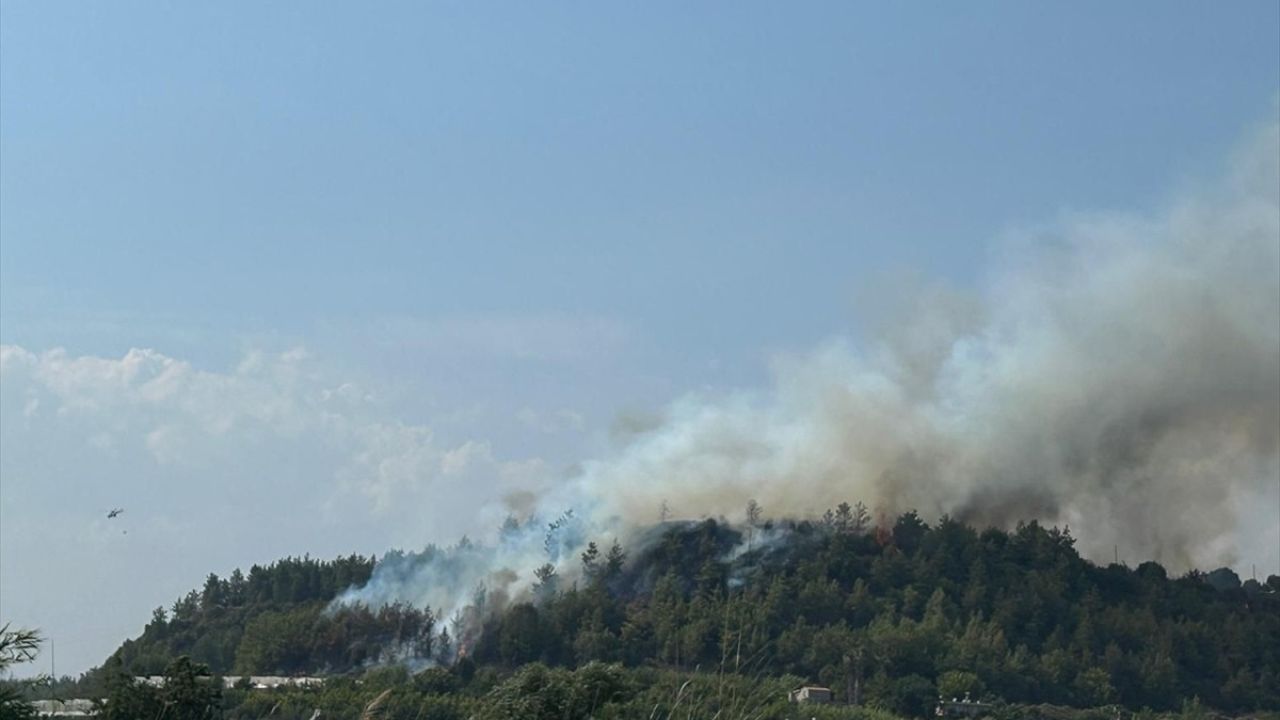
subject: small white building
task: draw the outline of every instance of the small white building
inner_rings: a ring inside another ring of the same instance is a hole
[[[230,688],[246,680],[248,685],[252,689],[273,689],[281,687],[316,687],[323,684],[325,678],[301,676],[297,677],[285,676],[225,676],[223,680],[226,687]]]
[[[69,699],[65,700],[37,700],[32,702],[37,715],[41,717],[89,717],[93,715],[95,710],[93,702],[87,699]]]
[[[788,692],[788,701],[795,703],[828,704],[832,701],[832,692],[829,688],[818,686],[804,686]]]
[[[250,689],[262,690],[283,687],[316,687],[324,684],[324,678],[320,677],[296,676],[237,676],[230,675],[222,677],[224,688],[232,688],[241,683],[246,683]],[[139,676],[134,679],[139,683],[159,688],[165,685],[165,676]]]
[[[953,698],[948,702],[940,696],[935,712],[935,717],[948,718],[971,718],[990,713],[991,708],[990,704],[972,700],[967,692],[963,698],[959,700]]]

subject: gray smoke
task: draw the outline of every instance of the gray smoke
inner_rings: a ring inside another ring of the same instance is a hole
[[[977,523],[1001,526],[1030,518],[1071,526],[1088,556],[1110,558],[1114,543],[1130,558],[1152,558],[1178,568],[1234,562],[1241,550],[1275,561],[1280,507],[1280,125],[1272,121],[1238,153],[1227,179],[1150,217],[1114,214],[1073,217],[1010,248],[977,298],[932,289],[917,295],[906,314],[881,332],[864,352],[837,341],[805,357],[781,360],[772,392],[707,402],[687,398],[670,409],[667,422],[636,439],[618,457],[586,465],[583,495],[600,499],[605,514],[647,518],[664,498],[682,515],[738,515],[749,498],[757,498],[773,515],[810,516],[839,502],[861,500],[892,514],[914,508],[933,518],[945,513]],[[1263,534],[1242,547],[1239,530],[1244,521]]]
[[[615,456],[584,463],[576,477],[532,503],[540,517],[554,518],[570,507],[579,523],[571,542],[561,538],[551,553],[537,520],[491,547],[451,553],[447,562],[381,566],[367,587],[347,594],[342,601],[376,604],[403,599],[461,615],[475,586],[488,583],[504,597],[524,596],[534,583],[533,570],[550,561],[571,581],[582,541],[632,537],[630,531],[654,522],[664,506],[677,518],[740,517],[749,499],[757,499],[773,517],[814,517],[843,501],[859,501],[890,515],[914,508],[929,520],[947,514],[981,525],[1007,526],[1030,518],[1071,527],[1085,556],[1109,561],[1114,544],[1128,560],[1155,559],[1176,570],[1231,564],[1242,557],[1275,568],[1280,552],[1280,123],[1274,118],[1240,149],[1224,179],[1150,215],[1103,214],[1073,217],[1005,245],[1006,251],[980,292],[970,295],[935,288],[914,292],[861,349],[837,340],[807,355],[779,359],[771,389],[713,399],[691,396],[675,402],[660,421],[628,428],[628,442]]]

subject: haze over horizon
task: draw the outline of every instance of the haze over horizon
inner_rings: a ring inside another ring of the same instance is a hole
[[[1241,3],[1228,15],[1207,7],[1154,4],[910,9],[843,6],[702,8],[400,7],[379,16],[291,6],[99,7],[5,0],[0,22],[0,620],[40,628],[57,642],[59,673],[85,671],[207,575],[293,555],[366,554],[489,533],[522,501],[617,487],[618,506],[656,517],[659,494],[614,479],[656,469],[716,480],[714,502],[690,492],[680,512],[730,512],[757,495],[768,513],[823,510],[785,504],[785,494],[731,481],[850,471],[849,459],[808,451],[813,419],[862,422],[849,408],[891,386],[885,426],[922,431],[907,447],[999,470],[986,442],[950,432],[962,417],[1007,430],[1020,421],[961,388],[1043,389],[1015,363],[1066,338],[1117,337],[1106,312],[1137,312],[1165,351],[1203,348],[1205,338],[1232,337],[1231,352],[1185,353],[1154,371],[1102,378],[1090,400],[1147,377],[1182,385],[1172,437],[1248,479],[1240,495],[1194,487],[1161,520],[1186,512],[1185,559],[1222,558],[1240,572],[1280,573],[1280,477],[1276,460],[1280,341],[1266,327],[1280,301],[1280,174],[1274,154],[1280,118],[1280,9],[1272,2]],[[964,385],[957,337],[977,361],[1002,358],[1005,383]],[[1188,318],[1183,307],[1145,307],[1143,299],[1209,296],[1216,311]],[[1141,297],[1108,292],[1091,267],[1112,268],[1104,279],[1155,279]],[[1115,304],[1062,314],[1048,298],[1062,289]],[[1171,536],[1148,533],[1120,551],[1131,564],[1159,553]],[[1097,379],[1096,367],[1077,355],[1057,368],[1074,380]],[[924,511],[956,511],[975,496],[966,486]],[[756,430],[751,463],[724,462]],[[1091,417],[1056,413],[1075,440]],[[881,486],[853,483],[845,500],[872,499]],[[1136,341],[1113,354],[1120,360],[1159,351]],[[1029,454],[1016,459],[1044,469],[1074,462]],[[919,414],[921,387],[947,400]],[[1185,383],[1192,371],[1243,382]],[[938,497],[914,484],[902,504]],[[945,382],[903,380],[942,367]],[[859,402],[827,402],[836,386]],[[1060,333],[1029,333],[1047,317]],[[1159,468],[1185,459],[1154,452]],[[818,497],[844,492],[825,479]],[[1039,495],[1017,508],[1043,512]],[[1205,523],[1237,523],[1218,536]]]

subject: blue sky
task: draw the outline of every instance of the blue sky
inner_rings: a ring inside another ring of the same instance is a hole
[[[12,2],[0,4],[0,341],[25,353],[6,383],[6,413],[31,409],[21,378],[38,378],[66,405],[81,391],[96,393],[95,414],[73,429],[8,437],[3,480],[8,510],[28,502],[35,526],[73,526],[109,505],[152,506],[155,538],[181,533],[183,507],[232,502],[198,488],[233,470],[270,497],[294,497],[308,480],[268,446],[233,459],[197,431],[170,447],[182,423],[123,417],[136,403],[84,374],[163,376],[168,363],[184,364],[182,387],[242,398],[223,423],[184,399],[181,412],[221,428],[284,419],[302,429],[282,442],[339,448],[309,474],[361,465],[376,448],[414,446],[447,476],[459,457],[475,458],[476,503],[610,449],[624,427],[689,392],[720,393],[767,383],[771,358],[841,338],[856,344],[904,288],[941,283],[967,291],[981,286],[1006,237],[1077,212],[1144,211],[1218,173],[1241,137],[1274,115],[1280,84],[1280,6],[1274,2],[982,3],[427,4],[239,3],[196,4]],[[223,572],[287,552],[325,554],[446,538],[468,526],[452,517],[389,520],[371,513],[335,521],[345,534],[298,525],[241,540],[229,536],[145,567],[78,647],[58,645],[73,669],[83,670],[209,570]],[[40,616],[49,596],[11,588],[48,581],[51,595],[70,593],[49,576],[85,568],[69,539],[60,565],[24,567],[15,531],[8,532],[1,603],[56,633],[75,634],[87,620],[73,605]],[[343,391],[369,401],[304,443],[311,413]],[[173,450],[211,459],[199,469],[173,471]],[[354,469],[315,505],[345,502]],[[122,542],[97,526],[80,543]],[[136,447],[103,460],[83,448]],[[60,371],[79,378],[60,385],[47,379]],[[84,498],[84,509],[64,505],[68,493]]]
[[[544,313],[618,317],[660,342],[702,355],[804,343],[849,327],[855,284],[902,266],[962,283],[971,282],[991,238],[1011,223],[1040,221],[1066,208],[1130,207],[1158,198],[1182,178],[1213,167],[1246,125],[1267,113],[1279,83],[1274,2],[1216,7],[1206,3],[978,4],[900,7],[838,3],[795,9],[766,4],[649,7],[389,5],[376,13],[350,7],[231,3],[208,7],[5,3],[3,26],[3,298],[6,342],[114,353],[167,340],[166,333],[208,333],[190,352],[214,362],[227,338],[253,332],[308,336],[328,321],[385,317]]]

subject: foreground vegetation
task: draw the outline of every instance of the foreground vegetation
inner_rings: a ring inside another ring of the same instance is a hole
[[[157,610],[140,638],[126,642],[103,668],[82,679],[77,690],[150,701],[127,677],[159,673],[189,655],[181,673],[331,675],[323,688],[262,691],[232,688],[207,703],[228,718],[273,717],[358,717],[376,700],[373,712],[394,718],[788,717],[785,692],[805,681],[830,686],[838,702],[861,705],[805,712],[806,717],[871,717],[877,712],[917,718],[931,714],[939,695],[984,698],[1016,717],[1028,717],[1032,703],[1080,709],[1110,707],[1194,715],[1206,707],[1233,714],[1280,710],[1280,576],[1243,584],[1228,571],[1171,578],[1158,564],[1096,566],[1079,557],[1069,532],[1028,523],[1011,532],[975,529],[945,518],[931,528],[912,512],[875,527],[864,510],[841,505],[818,523],[668,523],[632,558],[616,545],[606,553],[590,545],[572,582],[562,580],[552,565],[539,570],[537,591],[525,602],[484,610],[482,591],[469,621],[439,622],[430,609],[403,607],[328,609],[332,597],[368,580],[376,564],[358,556],[327,562],[290,559],[223,580],[214,576],[167,611]],[[1034,716],[1056,717],[1042,707]]]
[[[267,717],[288,720],[323,718],[409,720],[609,720],[631,718],[662,720],[776,720],[801,717],[816,720],[897,720],[899,716],[876,707],[840,705],[796,705],[786,702],[786,692],[799,684],[801,678],[748,676],[724,671],[690,672],[651,668],[625,668],[620,665],[592,662],[571,670],[532,663],[509,673],[494,667],[479,669],[467,659],[449,668],[431,668],[412,675],[402,666],[372,670],[358,677],[334,677],[321,686],[252,690],[240,685],[220,692],[221,684],[204,669],[182,657],[169,667],[163,688],[144,685],[121,673],[119,664],[106,677],[106,697],[98,703],[101,718],[112,720],[147,718],[254,720]],[[1216,716],[1195,700],[1185,702],[1177,712],[1159,713],[1145,710],[1130,714],[1115,706],[1084,709],[1057,706],[995,703],[985,707],[982,716],[995,720],[1206,720]],[[1255,720],[1277,720],[1279,713],[1256,713]]]

